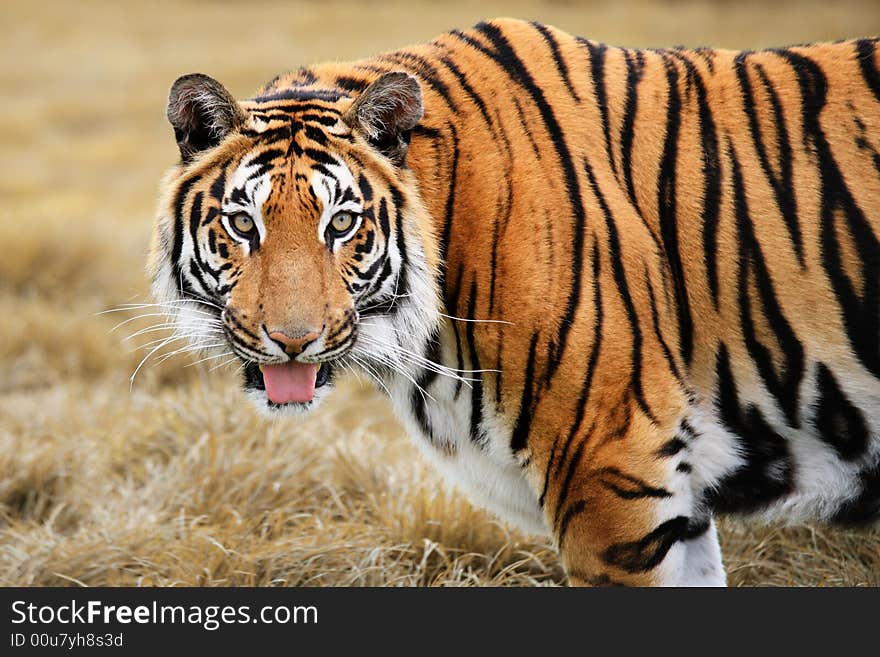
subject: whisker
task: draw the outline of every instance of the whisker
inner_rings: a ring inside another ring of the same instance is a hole
[[[123,304],[119,307],[106,310],[94,313],[94,317],[115,312],[126,312],[138,310],[157,308],[165,308],[177,312],[181,310],[182,306],[176,303],[170,302],[161,302],[157,303]],[[195,313],[209,317],[212,319],[217,319],[217,313],[209,312],[201,309],[193,308],[186,308],[187,312]],[[179,303],[192,303],[188,299]],[[167,315],[171,313],[163,313]]]
[[[473,374],[497,372],[500,370],[488,369],[460,370],[436,362],[409,350],[399,345],[394,345],[384,344],[367,335],[361,334],[358,339],[363,341],[368,344],[389,350],[401,359],[428,370],[447,377],[462,381],[478,381],[481,379],[460,376],[460,374]]]
[[[209,369],[209,373],[240,359],[236,356],[235,356],[218,364]],[[240,366],[244,368],[244,363]],[[242,368],[237,368],[240,369]]]
[[[140,349],[147,349],[156,344],[164,341],[168,343],[184,339],[189,339],[189,336],[183,335],[172,335],[148,341],[143,344],[139,345],[131,350],[132,353]]]
[[[422,388],[410,374],[400,367],[398,363],[392,360],[383,354],[378,354],[372,353],[367,355],[379,362],[408,380],[419,390],[423,397],[430,398],[432,401],[437,402],[435,398]]]
[[[163,342],[155,347],[148,353],[144,357],[139,363],[132,374],[130,378],[130,391],[133,390],[133,385],[136,377],[138,373],[144,364],[151,356],[162,348],[168,342]]]
[[[200,352],[212,348],[224,346],[226,342],[218,342],[209,344],[200,343],[188,344],[175,350],[166,354],[163,354],[157,362],[159,364],[180,353]]]
[[[179,324],[168,322],[141,329],[124,338],[123,341],[127,341],[144,334],[164,330],[172,330],[179,329]],[[222,335],[223,331],[218,327],[209,326],[205,327],[194,328],[185,335],[192,335],[213,334]]]
[[[514,326],[512,325],[516,325],[512,322],[504,320],[482,319],[463,318],[443,313],[444,312],[437,311],[440,316],[453,320],[458,321],[472,323],[493,323],[504,324]]]
[[[422,362],[429,363],[448,371],[467,374],[470,373],[497,373],[501,370],[493,369],[458,369],[433,361],[422,355],[407,349],[400,345],[394,345],[392,348],[417,358]],[[383,329],[388,329],[406,336],[411,334],[395,328],[365,322],[361,322],[361,325]],[[374,336],[359,334],[358,339],[365,339],[381,346]]]
[[[203,339],[214,338],[217,336],[225,336],[224,332],[213,329],[193,329],[184,331],[175,326],[173,329],[169,328],[157,328],[154,330],[159,330],[170,331],[170,334],[158,339],[148,341],[138,346],[141,348],[168,338],[176,340],[181,339]],[[138,334],[134,334],[124,339],[123,341],[133,338]],[[144,333],[151,331],[142,331]]]
[[[219,354],[211,355],[188,364],[184,366],[188,368],[210,360],[215,360],[222,357],[227,356],[232,356],[234,352],[226,351]],[[213,371],[212,369],[208,371]],[[235,358],[237,359],[237,355]]]
[[[398,299],[407,298],[412,296],[411,292],[406,294],[398,295],[392,294],[391,296],[385,297],[380,301],[370,306],[358,309],[360,313],[361,312],[368,311],[383,305],[390,299],[394,301]]]
[[[365,363],[353,354],[349,354],[349,357],[363,369],[367,373],[368,377],[371,376],[385,391],[388,396],[391,397],[391,393],[385,384],[377,374]]]
[[[114,332],[119,328],[127,324],[137,320],[142,319],[149,317],[159,317],[170,318],[166,313],[145,313],[125,320],[119,323],[109,330],[107,334]]]
[[[186,366],[189,367],[211,360],[215,360],[219,358],[223,358],[225,356],[232,356],[232,358],[228,358],[220,363],[215,364],[208,372],[212,372],[215,370],[227,365],[233,361],[238,360],[238,357],[230,351],[225,351],[221,354],[218,354],[214,356],[208,356]]]
[[[224,309],[217,304],[191,294],[191,293],[184,292],[182,293],[189,298],[185,300],[201,303],[210,307],[212,307],[222,311]]]

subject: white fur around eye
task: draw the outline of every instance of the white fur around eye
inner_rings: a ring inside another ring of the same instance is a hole
[[[354,220],[353,225],[345,235],[334,240],[337,243],[352,236],[360,224],[360,215],[363,210],[362,204],[355,200],[343,200],[337,197],[336,190],[357,190],[353,175],[347,166],[340,161],[334,165],[325,165],[324,171],[315,170],[312,176],[311,183],[312,190],[322,203],[322,214],[318,226],[318,238],[321,243],[326,243],[327,228],[338,214],[343,212],[351,214]]]
[[[241,244],[246,250],[250,251],[252,237],[243,235],[241,231],[237,230],[234,225],[235,218],[239,215],[224,215],[222,218],[222,224],[228,236],[237,243]]]
[[[233,176],[229,190],[239,190],[238,198],[244,198],[231,203],[227,200],[224,204],[222,221],[225,229],[232,239],[241,244],[248,252],[253,238],[243,236],[240,232],[235,230],[232,221],[238,214],[243,213],[253,222],[258,238],[258,243],[262,244],[266,238],[266,229],[262,216],[262,206],[269,197],[272,187],[271,176],[267,173],[255,178],[249,178],[257,165],[247,163],[240,165]],[[233,195],[228,192],[229,197]]]

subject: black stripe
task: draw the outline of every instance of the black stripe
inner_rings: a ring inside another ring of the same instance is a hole
[[[624,106],[620,140],[621,144],[621,165],[628,194],[633,206],[641,213],[636,196],[632,174],[632,148],[634,140],[634,129],[638,106],[638,85],[641,79],[644,65],[644,54],[637,50],[634,55],[627,51],[626,56],[627,75],[626,84],[626,100]]]
[[[863,39],[856,42],[855,47],[862,75],[866,83],[871,90],[877,101],[880,102],[880,72],[876,63],[875,52],[877,44],[877,40],[873,39]]]
[[[631,354],[632,364],[630,375],[634,394],[639,407],[648,418],[656,422],[655,416],[647,404],[642,387],[641,374],[642,363],[641,359],[642,335],[638,317],[633,303],[621,257],[621,247],[615,223],[604,198],[600,191],[589,163],[585,158],[584,163],[590,184],[599,204],[604,216],[609,240],[608,251],[611,258],[612,270],[615,282],[624,304],[628,320],[631,328],[633,345]]]
[[[449,292],[447,300],[447,308],[451,310],[453,314],[459,315],[458,304],[464,271],[464,264],[459,264],[455,281]],[[461,323],[451,319],[450,325],[455,339],[456,359],[456,366],[459,371],[464,370],[464,359],[461,338],[458,327]],[[460,379],[456,381],[456,386],[454,396],[454,400],[458,400],[462,389],[463,381]]]
[[[193,244],[193,256],[191,260],[189,269],[191,274],[196,280],[204,293],[209,296],[213,295],[214,290],[213,286],[209,286],[205,280],[202,273],[202,269],[208,272],[218,283],[220,272],[212,268],[202,259],[198,233],[202,218],[202,204],[204,196],[204,192],[200,191],[195,194],[190,211],[190,223],[189,221],[191,239]]]
[[[558,435],[553,442],[545,470],[542,488],[542,490],[539,496],[539,506],[543,508],[549,486],[551,469],[554,463],[554,461],[558,444]]]
[[[861,412],[853,405],[840,388],[834,376],[824,364],[820,362],[817,373],[817,381],[819,396],[814,423],[822,439],[837,451],[843,460],[852,460],[861,456],[866,452],[869,440],[869,431]]]
[[[256,178],[260,176],[267,171],[272,168],[272,163],[278,159],[283,159],[287,156],[285,151],[277,148],[269,148],[247,161],[244,168],[249,168],[253,166],[257,166],[258,170],[248,176],[248,180]]]
[[[304,123],[316,123],[328,127],[336,126],[339,122],[340,116],[338,112],[334,111],[326,114],[304,113],[299,115],[298,119]],[[338,138],[342,135],[333,135]]]
[[[304,88],[291,87],[280,90],[276,90],[270,93],[262,94],[252,99],[253,102],[261,104],[282,100],[305,101],[312,101],[317,100],[331,102],[336,102],[344,98],[349,98],[350,96],[337,90],[326,89]],[[319,106],[314,106],[320,109],[327,109]]]
[[[666,442],[657,450],[656,455],[663,457],[670,457],[675,455],[688,446],[681,438],[675,437]]]
[[[172,272],[175,283],[179,286],[183,286],[183,280],[180,261],[182,253],[184,234],[184,229],[183,208],[188,194],[193,185],[201,179],[198,175],[185,180],[178,189],[174,205],[174,223],[173,227],[171,260]]]
[[[651,532],[637,541],[613,544],[602,555],[603,560],[608,564],[622,569],[630,573],[645,572],[653,569],[661,563],[671,547],[678,542],[693,538],[706,531],[708,525],[693,526],[690,519],[685,516],[678,516],[662,523]]]
[[[318,144],[318,145],[326,147],[330,139],[329,135],[322,129],[314,125],[300,124],[300,128],[303,134],[310,140]],[[335,134],[334,137],[338,137]]]
[[[303,153],[317,163],[326,166],[338,166],[339,164],[337,159],[327,151],[309,147],[304,149]]]
[[[189,271],[191,275],[198,283],[203,293],[204,294],[193,294],[190,287],[187,290],[187,294],[184,296],[192,296],[199,299],[205,299],[208,294],[208,298],[212,298],[213,289],[208,286],[194,258],[189,261]]]
[[[666,254],[673,280],[679,327],[679,347],[685,363],[690,364],[693,354],[693,324],[685,280],[684,269],[679,249],[679,243],[677,217],[677,199],[676,195],[678,146],[681,117],[681,102],[678,88],[679,76],[677,68],[673,61],[664,56],[664,61],[668,86],[667,109],[665,138],[658,182],[658,206],[660,218],[661,240]]]
[[[683,383],[683,379],[676,364],[674,355],[668,346],[661,332],[658,313],[654,291],[646,264],[645,271],[645,280],[647,288],[652,320],[655,336],[660,344],[666,360],[671,372],[679,383]]]
[[[774,119],[776,147],[779,153],[777,164],[781,173],[777,176],[770,164],[755,106],[755,100],[747,68],[747,58],[749,53],[744,52],[737,55],[734,61],[734,68],[739,82],[744,110],[748,119],[751,137],[762,169],[773,191],[775,199],[786,225],[796,256],[801,267],[805,266],[802,237],[797,215],[797,207],[793,192],[792,173],[792,153],[782,109],[773,85],[760,65],[755,66],[763,86],[770,99]]]
[[[759,243],[755,236],[749,212],[742,174],[735,149],[731,146],[729,153],[732,164],[734,210],[739,248],[740,273],[738,283],[738,298],[740,322],[746,347],[768,389],[778,401],[790,425],[794,427],[800,427],[799,410],[799,389],[804,370],[804,350],[779,305],[770,275]],[[761,342],[759,332],[753,320],[753,313],[761,312],[763,316],[762,322],[767,324],[777,344],[777,350],[782,360],[777,370],[771,350]],[[756,286],[760,308],[753,309],[749,286],[752,278]]]
[[[273,143],[279,140],[290,138],[290,128],[286,125],[283,127],[278,127],[259,131],[244,127],[240,129],[242,135],[251,139],[257,140],[258,143],[263,144]],[[289,120],[288,114],[283,114],[277,118],[273,119],[277,121],[283,120],[286,124]]]
[[[363,242],[357,243],[355,246],[355,254],[367,254],[371,253],[375,242],[375,232],[369,229],[364,237]]]
[[[229,166],[229,162],[225,162],[222,166],[217,176],[209,188],[209,195],[215,202],[218,207],[222,206],[223,199],[226,181],[226,174]]]
[[[568,467],[557,496],[556,506],[556,510],[553,523],[555,528],[560,525],[560,518],[562,514],[576,470],[580,464],[581,456],[586,445],[589,441],[592,431],[595,426],[594,424],[590,430],[579,443],[568,462]],[[563,463],[564,454],[560,461],[560,467]]]
[[[560,523],[557,535],[557,543],[558,549],[562,550],[570,523],[573,519],[587,510],[586,500],[580,499],[569,505]]]
[[[591,587],[621,587],[626,586],[625,584],[612,578],[606,573],[590,576],[585,574],[581,574],[576,571],[572,571],[569,575],[571,577],[578,577]]]
[[[413,128],[412,133],[414,136],[423,137],[430,139],[438,139],[442,137],[442,133],[439,129],[427,126],[420,123]]]
[[[469,377],[478,379],[470,382],[471,388],[470,436],[473,441],[479,444],[485,443],[487,438],[482,430],[483,410],[483,378],[481,373],[473,372]],[[466,331],[466,338],[471,366],[470,370],[477,370],[481,369],[475,343],[474,333],[476,321],[467,322]],[[474,319],[476,304],[477,289],[476,280],[472,280],[468,302],[468,319]]]
[[[613,173],[617,177],[617,168],[615,159],[612,153],[609,113],[604,71],[607,48],[604,44],[596,44],[587,40],[579,39],[580,43],[588,49],[590,57],[590,65],[596,103],[601,115],[602,126],[607,156]],[[625,108],[625,112],[630,108]]]
[[[681,420],[679,424],[679,428],[682,433],[689,439],[694,440],[700,437],[700,436],[687,420]]]
[[[364,204],[370,203],[373,199],[373,188],[367,176],[361,173],[358,179],[358,185]]]
[[[364,301],[371,300],[374,295],[380,294],[386,281],[393,273],[391,261],[388,256],[390,241],[390,223],[387,199],[381,196],[378,205],[378,219],[379,229],[383,237],[383,252],[377,259],[376,263],[371,267],[370,271],[377,267],[378,263],[382,263],[382,272],[372,283],[369,290],[363,297]],[[365,310],[363,314],[380,314],[387,313],[396,301],[395,297],[391,295],[385,302],[375,303],[369,310]],[[368,192],[372,195],[372,189]]]
[[[696,65],[684,53],[668,50],[667,54],[682,62],[687,69],[689,88],[693,87],[696,91],[700,128],[700,138],[699,143],[703,150],[700,160],[703,179],[703,203],[700,223],[702,235],[704,261],[706,265],[709,288],[715,308],[719,308],[720,300],[718,274],[718,254],[717,233],[720,216],[721,176],[719,142],[712,108],[709,103],[704,80]]]
[[[509,225],[514,198],[513,171],[513,150],[502,122],[499,121],[499,131],[495,141],[501,144],[504,156],[504,169],[501,173],[503,179],[509,181],[505,186],[506,195],[496,197],[495,210],[492,216],[492,241],[489,272],[490,272],[490,289],[488,313],[491,317],[495,308],[495,303],[498,272],[499,274],[498,259],[500,241]]]
[[[207,226],[211,224],[216,218],[220,214],[218,208],[214,207],[210,207],[204,216],[201,222],[201,226]]]
[[[580,100],[577,93],[572,84],[569,73],[568,67],[560,51],[559,45],[550,30],[543,24],[533,21],[531,23],[532,27],[538,31],[550,49],[557,70],[567,90],[574,100],[579,102]]]
[[[438,60],[444,66],[451,72],[467,95],[472,100],[479,110],[481,116],[488,127],[494,132],[494,125],[490,118],[489,112],[486,103],[482,97],[469,82],[466,76],[450,57],[443,57]]]
[[[279,102],[270,106],[264,105],[262,109],[272,117],[272,120],[282,121],[286,123],[295,115],[300,116],[304,114],[321,114],[329,116],[334,115],[339,119],[341,115],[340,111],[332,105],[321,105],[309,102],[301,101],[290,103],[283,103]],[[270,129],[255,135],[269,135],[278,132],[289,132],[288,127],[279,127]]]
[[[438,282],[440,289],[445,289],[445,275],[447,254],[451,236],[451,230],[455,207],[456,191],[459,155],[459,146],[457,132],[450,123],[450,137],[452,144],[452,149],[448,191],[445,206],[442,235],[439,246],[441,263],[441,270]]]
[[[512,96],[511,98],[517,111],[518,119],[522,133],[526,136],[528,140],[537,161],[541,161],[541,154],[540,149],[533,136],[531,128],[526,118],[521,104],[515,96]]]
[[[535,394],[536,383],[535,378],[535,355],[539,334],[536,332],[532,334],[529,350],[527,357],[520,404],[518,415],[511,437],[511,449],[515,454],[525,448],[530,430],[532,418],[537,401]]]
[[[350,92],[355,92],[359,93],[365,90],[368,85],[366,80],[354,78],[349,76],[338,76],[335,80],[335,84],[343,90]]]
[[[397,278],[395,294],[400,295],[407,295],[409,290],[408,271],[409,259],[407,253],[406,238],[403,226],[403,215],[405,204],[402,194],[396,186],[392,185],[389,188],[392,198],[393,210],[395,214],[395,243],[400,256],[400,263]],[[395,311],[400,307],[396,305],[394,307]]]
[[[717,393],[715,402],[722,422],[728,430],[737,436],[739,443],[739,452],[745,462],[741,467],[723,479],[707,493],[705,501],[709,508],[721,512],[756,511],[793,491],[794,467],[785,439],[774,431],[757,408],[749,406],[745,409],[741,408],[726,346],[721,344],[716,361]]]
[[[625,473],[614,467],[604,467],[596,473],[599,481],[604,487],[610,490],[617,496],[623,499],[658,498],[666,498],[671,497],[671,493],[662,487],[653,486],[638,477]]]
[[[225,322],[232,324],[237,331],[244,334],[253,340],[259,345],[263,344],[261,338],[255,334],[240,322],[234,312],[228,312],[224,313]],[[240,335],[236,334],[240,339]]]
[[[432,443],[436,442],[432,426],[427,416],[426,398],[422,391],[427,391],[438,375],[434,370],[424,368],[412,390],[410,400],[410,405],[413,410],[416,420],[425,435],[429,438]],[[434,362],[440,362],[440,353],[441,347],[439,337],[435,334],[430,337],[426,346],[426,358]]]

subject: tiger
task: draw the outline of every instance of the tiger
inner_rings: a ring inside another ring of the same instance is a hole
[[[720,516],[865,527],[880,517],[880,57],[877,38],[752,51],[677,48],[633,49],[604,45],[540,23],[501,18],[351,63],[326,62],[281,74],[243,102],[206,74],[182,75],[170,88],[167,111],[181,157],[164,178],[148,267],[154,295],[194,344],[222,342],[240,359],[244,392],[259,409],[275,417],[314,411],[346,370],[369,378],[386,397],[424,457],[474,501],[526,532],[549,537],[573,586],[725,586],[726,578],[715,521]]]

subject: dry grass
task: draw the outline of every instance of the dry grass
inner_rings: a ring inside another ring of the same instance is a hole
[[[176,359],[146,370],[130,393],[127,378],[140,357],[109,330],[118,319],[96,312],[146,295],[142,270],[158,177],[176,153],[162,114],[167,86],[179,74],[197,69],[216,75],[242,97],[279,71],[313,60],[354,57],[415,41],[492,14],[537,18],[594,38],[629,45],[707,44],[748,47],[880,33],[880,8],[874,0],[837,3],[822,1],[800,3],[574,2],[400,3],[53,3],[3,2],[3,24],[16,26],[0,42],[0,85],[2,89],[0,181],[0,446],[0,585],[118,585],[524,585],[560,583],[563,577],[554,552],[545,542],[514,533],[445,488],[420,460],[378,395],[350,382],[324,410],[303,422],[266,423],[240,401],[231,371],[192,367]],[[880,585],[879,534],[807,528],[753,528],[725,521],[722,536],[731,584]]]

